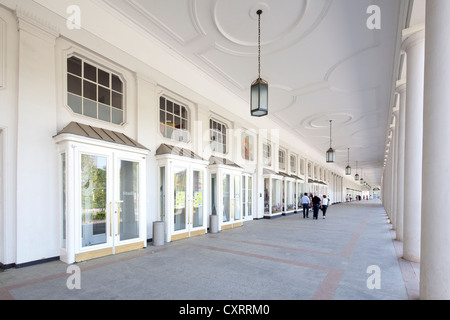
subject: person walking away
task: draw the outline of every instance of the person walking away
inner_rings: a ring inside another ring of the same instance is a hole
[[[309,207],[310,205],[310,201],[307,195],[307,193],[304,193],[304,195],[301,200],[303,209],[303,218],[308,218]]]
[[[326,214],[329,202],[329,200],[326,195],[323,195],[322,204],[321,202],[321,207],[323,214],[323,219],[325,219]]]
[[[321,203],[321,199],[316,195],[312,198],[313,210],[313,219],[318,219],[318,214]]]

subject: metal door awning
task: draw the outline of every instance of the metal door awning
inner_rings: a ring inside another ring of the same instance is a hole
[[[76,122],[72,122],[58,133],[55,137],[65,134],[70,134],[84,137],[118,144],[146,150],[150,150],[144,146],[133,139],[129,137],[122,133],[92,126],[83,124]]]
[[[171,145],[165,144],[161,144],[157,150],[156,151],[156,155],[164,155],[168,154],[180,156],[192,159],[201,160],[205,161],[204,159],[192,151],[188,149],[177,147]]]

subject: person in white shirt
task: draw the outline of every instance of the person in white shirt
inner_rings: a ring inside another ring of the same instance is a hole
[[[307,193],[304,193],[304,197],[303,195],[301,202],[302,200],[303,214],[303,218],[308,218],[309,209],[310,205],[310,201],[308,196]]]
[[[321,204],[322,202],[321,209],[323,213],[323,219],[325,219],[327,208],[328,208],[329,200],[326,195],[323,195],[323,198]]]

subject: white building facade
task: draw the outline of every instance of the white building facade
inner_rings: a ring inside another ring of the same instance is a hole
[[[74,11],[61,15],[33,1],[2,1],[0,8],[0,261],[7,268],[56,259],[69,263],[146,247],[153,237],[153,222],[164,221],[166,242],[208,233],[210,215],[219,215],[219,230],[239,227],[250,220],[276,217],[297,212],[302,193],[327,194],[333,203],[345,202],[349,195],[373,195],[351,176],[347,177],[341,169],[325,162],[324,153],[319,153],[291,133],[267,119],[255,121],[250,118],[248,104],[225,90],[182,58],[94,4],[84,11],[81,30],[71,23]],[[95,16],[102,18],[102,25],[96,25]],[[61,0],[61,12],[66,12],[67,6]]]

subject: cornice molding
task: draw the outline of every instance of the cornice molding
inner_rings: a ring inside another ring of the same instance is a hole
[[[32,13],[20,7],[16,7],[16,10],[14,11],[16,18],[18,27],[18,31],[25,31],[35,35],[46,41],[52,41],[60,36],[60,32],[56,26]]]

